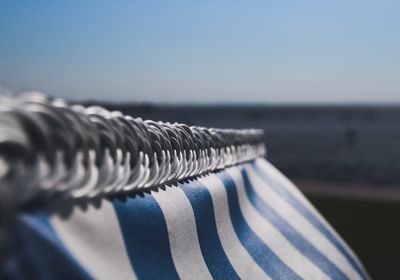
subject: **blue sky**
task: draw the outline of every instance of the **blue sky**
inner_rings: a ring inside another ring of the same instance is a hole
[[[400,1],[327,1],[323,0],[315,1],[173,1],[5,1],[0,1],[0,86],[14,92],[34,90],[69,99],[98,99],[118,101],[189,102],[312,103],[377,103],[400,102]]]

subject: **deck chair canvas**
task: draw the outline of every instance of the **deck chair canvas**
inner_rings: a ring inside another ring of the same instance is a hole
[[[1,279],[369,279],[368,275],[354,253],[298,189],[266,159],[262,132],[258,130],[235,130],[211,129],[137,119],[97,107],[72,106],[61,100],[35,95],[29,95],[6,101],[8,105],[0,111],[0,130],[4,136],[0,144],[0,157],[6,169],[2,177],[1,192],[9,198],[8,215],[1,270]]]

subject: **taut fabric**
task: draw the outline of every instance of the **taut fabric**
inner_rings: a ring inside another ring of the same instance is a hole
[[[267,161],[262,158],[227,169],[217,173],[212,173],[176,186],[167,186],[151,193],[102,200],[99,205],[90,205],[84,209],[76,206],[68,217],[43,211],[20,214],[9,235],[8,250],[1,273],[4,278],[17,279],[368,279],[366,272],[352,251],[295,186]]]

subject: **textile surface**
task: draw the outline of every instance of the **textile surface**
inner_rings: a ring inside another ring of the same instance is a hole
[[[99,204],[82,207],[75,207],[69,215],[65,216],[46,211],[26,213],[19,215],[9,234],[10,241],[1,274],[3,278],[16,279],[368,279],[366,272],[352,251],[295,186],[268,162],[262,158],[251,162],[206,175],[194,180],[139,195],[102,200]]]

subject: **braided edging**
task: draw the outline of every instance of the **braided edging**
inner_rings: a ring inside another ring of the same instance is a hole
[[[78,105],[71,105],[60,99],[52,99],[41,94],[32,93],[15,98],[1,97],[0,116],[0,175],[3,191],[13,193],[17,205],[23,205],[32,201],[47,199],[54,196],[72,199],[91,198],[145,190],[173,181],[178,181],[235,165],[265,155],[265,148],[262,130],[254,129],[239,130],[207,128],[176,123],[157,122],[124,115],[116,111],[111,112],[98,106],[86,107]]]

